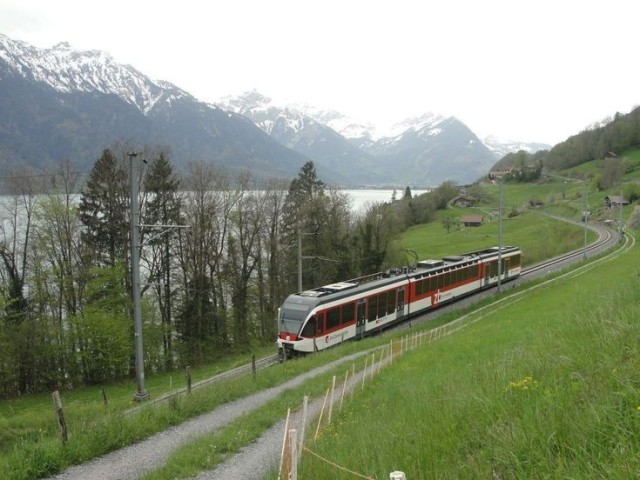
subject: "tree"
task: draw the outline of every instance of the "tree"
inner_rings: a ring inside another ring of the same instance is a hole
[[[87,291],[86,305],[78,314],[70,318],[77,339],[74,343],[78,346],[75,354],[80,365],[83,384],[90,385],[125,376],[130,368],[129,362],[133,354],[133,343],[130,336],[131,324],[129,319],[130,301],[129,292],[124,288],[122,280],[125,270],[122,262],[112,267],[96,267],[91,270]]]
[[[275,334],[275,327],[273,319],[282,301],[290,291],[283,280],[288,277],[285,269],[287,264],[284,252],[280,245],[281,231],[283,220],[283,212],[287,191],[287,182],[283,180],[271,180],[266,183],[261,203],[264,220],[261,241],[261,253],[258,266],[258,287],[260,291],[259,316],[261,320],[262,337],[266,338]]]
[[[230,213],[234,210],[235,197],[229,186],[229,178],[224,172],[200,163],[195,163],[190,166],[190,172],[185,181],[185,192],[182,202],[185,220],[189,228],[179,231],[179,241],[178,257],[182,276],[181,283],[183,294],[176,323],[176,331],[184,361],[201,362],[221,349],[229,347],[229,338],[225,292],[226,288],[223,267]]]
[[[248,191],[250,178],[246,173],[239,177],[237,182],[235,207],[230,216],[227,246],[228,258],[225,266],[227,272],[225,276],[230,283],[232,300],[234,327],[234,340],[237,348],[244,349],[248,348],[250,335],[254,329],[251,320],[253,316],[249,303],[249,294],[252,280],[260,258],[260,237],[263,229],[264,217],[261,207],[262,193]]]
[[[450,217],[445,217],[442,221],[443,227],[446,229],[447,233],[450,233],[450,228],[455,227],[459,226],[459,222],[455,219],[451,219]]]
[[[615,185],[620,179],[624,173],[624,161],[618,157],[609,157],[604,160],[604,165],[602,170],[601,181],[599,187],[600,190],[609,188]]]
[[[38,325],[38,332],[43,334],[45,338],[38,356],[39,368],[39,377],[45,381],[48,389],[79,381],[79,369],[74,357],[78,347],[74,340],[75,336],[71,334],[74,326],[71,320],[76,317],[83,307],[84,294],[88,277],[89,266],[83,262],[80,253],[80,232],[78,216],[77,188],[80,176],[69,162],[65,162],[50,176],[53,192],[40,197],[34,213],[33,246],[30,253],[31,273],[30,291],[33,314]]]
[[[105,149],[92,168],[86,187],[83,189],[80,204],[80,220],[86,228],[82,236],[82,240],[88,249],[88,253],[98,265],[115,266],[122,258],[128,258],[128,234],[130,227],[128,214],[129,206],[129,199],[127,173],[122,162],[117,160],[114,154],[109,149]]]
[[[297,177],[291,181],[283,209],[283,223],[281,233],[280,245],[287,259],[285,282],[285,291],[290,292],[297,288],[298,254],[298,244],[299,236],[308,241],[302,242],[302,256],[318,256],[318,238],[319,230],[324,220],[325,184],[318,179],[314,164],[310,161],[304,164]],[[308,268],[303,270],[303,285],[316,285],[317,277]]]
[[[388,246],[398,230],[395,224],[395,209],[387,205],[379,204],[375,204],[368,207],[364,213],[359,219],[357,225],[357,233],[355,240],[359,270],[359,275],[364,275],[374,273],[381,270],[387,255]]]
[[[29,270],[29,252],[31,247],[33,219],[36,203],[36,192],[41,190],[36,183],[38,177],[33,176],[30,171],[23,170],[12,176],[13,181],[10,185],[10,195],[4,205],[3,222],[0,222],[0,277],[2,281],[2,290],[5,326],[12,341],[12,354],[14,367],[17,371],[16,382],[13,386],[14,393],[23,394],[33,392],[37,380],[36,375],[35,354],[37,349],[36,342],[36,332],[28,299],[25,293],[25,283]]]
[[[143,228],[141,238],[149,238],[147,248],[143,249],[142,258],[146,261],[149,274],[148,285],[152,285],[158,303],[162,327],[162,346],[166,369],[170,369],[173,365],[173,308],[175,293],[173,287],[173,274],[177,266],[173,260],[176,256],[178,231],[168,225],[182,225],[181,211],[182,203],[180,195],[180,181],[174,173],[173,168],[165,152],[161,151],[151,164],[144,182],[145,191],[150,197],[146,204],[144,215],[144,225],[158,225],[154,228],[147,227]]]
[[[302,255],[302,286],[309,288],[333,282],[352,275],[356,268],[352,258],[353,252],[349,250],[352,235],[351,216],[348,196],[339,192],[326,190],[323,182],[318,179],[313,162],[309,162],[302,167],[298,177],[291,182],[285,202],[281,242],[281,247],[288,261],[286,265],[288,293],[297,288],[298,273],[298,261]],[[301,253],[299,249],[299,241],[301,245]]]

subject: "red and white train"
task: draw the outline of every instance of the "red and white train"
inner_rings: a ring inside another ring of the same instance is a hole
[[[350,339],[360,338],[437,307],[478,291],[498,284],[499,278],[502,283],[520,276],[522,261],[522,253],[518,247],[502,246],[434,260],[419,261],[415,267],[394,270],[348,281],[336,283],[290,295],[278,310],[278,326],[279,332],[277,342],[280,354],[288,358],[325,349]],[[500,259],[501,268],[497,265]]]

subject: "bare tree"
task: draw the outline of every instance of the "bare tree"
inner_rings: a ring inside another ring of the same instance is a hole
[[[230,212],[234,209],[235,193],[230,189],[228,176],[223,172],[201,163],[195,163],[190,166],[191,171],[185,181],[185,194],[183,200],[184,218],[190,228],[180,231],[179,257],[182,275],[183,296],[179,315],[176,322],[177,334],[182,343],[183,353],[191,362],[202,362],[206,357],[207,351],[214,346],[225,348],[229,343],[226,306],[226,285],[223,279],[222,265],[226,248],[226,239],[229,226]]]
[[[32,238],[32,225],[36,202],[36,194],[40,189],[41,177],[30,170],[24,169],[10,174],[9,195],[3,199],[0,226],[0,277],[2,281],[2,293],[5,300],[5,326],[13,337],[13,357],[17,370],[14,387],[15,393],[22,394],[32,392],[36,383],[35,360],[36,329],[29,314],[29,304],[25,289],[25,280],[29,272],[28,261]]]

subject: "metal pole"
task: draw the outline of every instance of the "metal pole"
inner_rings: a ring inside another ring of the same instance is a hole
[[[623,190],[621,189],[620,201],[619,210],[619,226],[618,224],[619,239],[620,243],[623,239],[623,201],[624,199],[623,194]]]
[[[587,232],[588,210],[588,197],[587,182],[585,179],[584,199],[585,197],[584,206],[584,212],[583,216],[584,228],[584,247],[583,258],[586,259],[587,257]]]
[[[130,204],[131,234],[131,272],[132,296],[134,315],[135,343],[136,369],[137,391],[134,397],[135,402],[149,399],[149,394],[145,391],[144,382],[144,371],[143,348],[142,326],[140,296],[139,251],[139,228],[138,191],[137,164],[135,161],[138,154],[135,152],[128,153],[130,161],[130,187],[131,193]]]
[[[497,292],[500,292],[501,288],[502,266],[502,257],[501,253],[502,249],[502,211],[503,195],[503,191],[502,180],[500,180],[499,185],[499,207],[498,211],[499,217],[498,242],[498,275]]]
[[[298,223],[298,278],[298,292],[302,292],[302,235],[299,222]]]

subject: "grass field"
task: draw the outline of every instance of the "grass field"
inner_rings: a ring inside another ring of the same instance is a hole
[[[56,428],[50,394],[0,402],[0,472],[11,472],[8,478],[19,479],[39,478],[136,441],[232,399],[276,384],[300,372],[354,350],[374,345],[381,340],[374,338],[298,362],[292,362],[279,372],[260,374],[256,382],[244,380],[212,387],[159,408],[147,409],[138,415],[126,416],[122,413],[133,405],[132,397],[136,387],[133,382],[78,389],[62,393],[70,435],[69,443],[62,447]],[[451,355],[444,363],[454,369],[456,359],[461,359],[464,365],[485,365],[469,379],[467,371],[444,370],[439,383],[435,386],[419,375],[415,393],[404,391],[396,396],[411,398],[431,398],[431,404],[446,403],[470,392],[478,397],[461,404],[460,413],[448,412],[451,417],[475,413],[496,420],[498,413],[485,411],[501,389],[531,390],[542,381],[539,372],[498,369],[494,395],[476,391],[478,382],[494,375],[493,370],[505,362],[503,355],[491,350],[491,346],[509,345],[514,340],[505,335],[508,329],[492,329],[483,343],[470,338],[461,342],[462,348],[454,347],[453,339],[446,339],[432,349],[414,353],[418,366],[406,365],[406,371],[426,371],[439,364],[439,355]],[[584,241],[584,228],[547,217],[542,210],[525,208],[530,199],[545,198],[545,210],[579,221],[582,201],[579,186],[564,192],[564,199],[558,192],[561,184],[506,187],[504,193],[505,216],[510,210],[515,213],[502,221],[502,243],[520,246],[523,250],[525,263],[530,264],[564,251],[580,248]],[[497,245],[498,221],[490,220],[495,211],[492,207],[497,201],[497,188],[492,188],[486,201],[478,208],[488,220],[482,227],[445,230],[440,221],[410,229],[396,245],[398,251],[414,250],[420,259],[433,258]],[[212,460],[206,446],[211,437],[202,440],[204,447],[200,455],[191,449],[177,453],[164,470],[148,477],[154,479],[184,478],[194,474],[200,466],[207,467],[241,447],[282,416],[292,397],[283,397],[280,401],[270,405],[213,437],[223,448],[221,454]],[[533,346],[539,343],[533,331],[546,331],[538,322],[555,314],[544,296],[524,311],[535,311],[531,318],[512,312],[512,317],[521,319],[514,328],[528,334]],[[147,377],[146,387],[153,398],[184,386],[183,372],[170,374]],[[236,357],[193,371],[193,382],[248,361],[247,357]],[[599,277],[600,291],[594,286],[584,298],[610,297],[603,285],[615,283],[613,273]],[[473,431],[486,436],[481,424],[466,432],[461,416],[447,435],[463,431],[470,443],[484,441],[472,439]],[[509,369],[519,365],[520,357],[526,359],[536,355],[519,346],[511,348]],[[378,442],[389,433],[397,440],[402,437],[397,426],[387,426],[380,432],[367,433]],[[404,465],[413,466],[414,453],[400,451],[401,464],[394,466],[380,463],[379,468],[402,469]],[[360,396],[361,405],[349,415],[365,412],[379,400]],[[461,392],[445,382],[444,375],[458,375],[461,382],[466,384]],[[565,303],[565,315],[575,324],[574,305]],[[468,209],[450,209],[438,215],[462,215],[470,213]],[[422,387],[423,383],[434,391],[445,391],[439,398],[429,397]],[[398,376],[398,384],[411,385],[411,379]],[[591,304],[578,312],[592,313],[597,309]],[[487,326],[482,322],[468,331],[479,328],[478,337]],[[355,454],[364,460],[372,451],[365,450]],[[441,478],[462,478],[451,473],[459,470],[451,470]],[[506,327],[512,326],[513,319],[499,320]],[[423,440],[413,438],[409,445],[422,445]],[[107,395],[109,405],[103,405],[102,387]],[[270,348],[255,354],[259,357],[273,352]],[[315,392],[314,387],[306,386],[300,391]],[[613,303],[607,308],[613,312],[619,304]],[[379,405],[397,405],[387,399]],[[339,428],[334,434],[340,438],[344,430]],[[408,258],[397,258],[403,265]],[[305,478],[338,478],[311,476]],[[413,423],[409,417],[402,422]],[[296,401],[302,396],[296,391]],[[237,432],[249,432],[239,437]]]
[[[554,205],[553,209],[533,209],[523,208],[510,218],[504,218],[501,225],[503,245],[513,245],[522,248],[524,265],[532,264],[568,251],[584,247],[584,230],[583,226],[565,222],[547,215],[548,212],[577,222],[577,213],[570,203]],[[396,262],[406,264],[414,251],[420,260],[440,258],[445,255],[458,254],[498,245],[500,222],[489,215],[493,213],[484,206],[471,209],[458,209],[452,208],[438,214],[441,216],[448,215],[455,219],[471,213],[482,214],[485,219],[482,226],[445,229],[441,221],[412,227],[404,233],[392,249],[399,252],[405,252],[405,258],[398,258]],[[590,244],[595,238],[595,234],[588,230],[586,239]],[[521,195],[518,202],[530,195]]]
[[[453,334],[401,357],[376,378],[375,383],[343,411],[335,422],[311,448],[334,463],[375,479],[388,478],[389,471],[404,470],[408,479],[485,478],[497,479],[534,478],[597,478],[618,479],[639,478],[640,461],[640,322],[640,250],[636,248],[614,260],[601,263],[579,275],[574,274],[540,287],[520,299]],[[307,454],[299,471],[300,478],[329,479],[353,479],[332,466]]]

